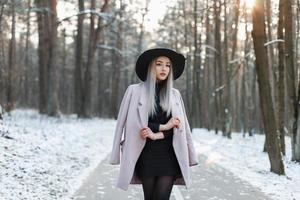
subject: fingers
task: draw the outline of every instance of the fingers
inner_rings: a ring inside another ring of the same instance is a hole
[[[140,135],[144,140],[147,136],[148,138],[149,133],[147,128],[142,128],[140,132]]]
[[[174,127],[179,128],[180,120],[178,117],[174,117]]]

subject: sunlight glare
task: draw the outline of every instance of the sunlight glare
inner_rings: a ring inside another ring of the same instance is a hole
[[[154,31],[154,29],[158,28],[158,21],[162,19],[167,11],[167,6],[171,6],[174,2],[175,1],[163,0],[151,0],[149,4],[149,9],[148,13],[146,17],[147,19],[145,25],[146,30],[149,31]]]
[[[251,9],[253,8],[255,4],[255,0],[243,0],[242,5],[245,4],[246,8]]]

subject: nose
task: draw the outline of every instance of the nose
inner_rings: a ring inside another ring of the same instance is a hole
[[[163,65],[163,69],[167,68],[167,65]]]

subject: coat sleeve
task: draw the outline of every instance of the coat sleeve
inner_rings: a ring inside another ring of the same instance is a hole
[[[109,163],[113,165],[116,165],[120,163],[120,143],[122,136],[123,132],[123,128],[124,128],[127,116],[128,110],[130,103],[132,92],[132,90],[131,86],[128,86],[125,93],[120,105],[115,132],[114,134],[113,145],[110,158]]]
[[[191,134],[191,131],[189,123],[187,117],[183,100],[179,91],[178,92],[178,93],[180,97],[181,104],[184,114],[184,119],[186,134],[186,138],[188,147],[189,161],[189,165],[191,166],[198,165],[199,163],[195,150]]]

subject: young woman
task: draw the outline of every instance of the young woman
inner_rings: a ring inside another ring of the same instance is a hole
[[[146,51],[140,55],[136,63],[135,71],[137,75],[143,82],[138,84],[134,84],[129,86],[126,91],[121,104],[118,116],[111,155],[110,164],[119,164],[121,159],[120,171],[116,187],[127,190],[129,184],[142,184],[145,200],[165,200],[169,199],[173,185],[185,185],[187,189],[190,184],[190,174],[189,167],[198,164],[198,161],[191,136],[191,130],[187,118],[183,101],[179,91],[173,87],[173,81],[180,77],[184,70],[185,60],[184,56],[170,49],[162,48],[154,48]],[[122,141],[122,134],[124,137]]]

